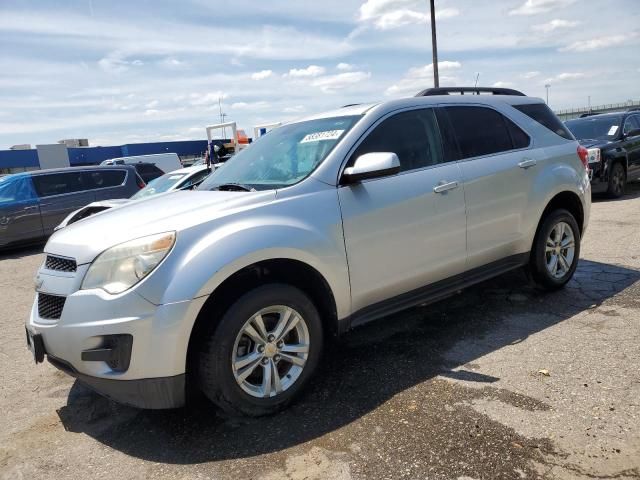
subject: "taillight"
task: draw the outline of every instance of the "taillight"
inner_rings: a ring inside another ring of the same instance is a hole
[[[588,163],[588,158],[589,154],[587,149],[581,145],[579,145],[577,149],[577,154],[582,162],[585,168],[588,169],[589,161]]]

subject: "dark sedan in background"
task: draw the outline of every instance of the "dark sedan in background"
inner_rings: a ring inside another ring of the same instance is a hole
[[[634,109],[624,112],[599,114],[595,113],[585,114],[580,118],[565,122],[566,126],[579,141],[588,151],[588,159],[593,193],[606,192],[610,196],[616,198],[624,194],[626,182],[640,178],[640,110]]]
[[[35,171],[9,175],[0,177],[0,248],[38,241],[50,235],[54,229],[69,213],[94,201],[129,197],[144,187],[145,183],[138,174],[134,166],[126,165],[113,166],[79,167]]]

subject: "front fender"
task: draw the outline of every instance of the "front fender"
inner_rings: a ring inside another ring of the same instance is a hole
[[[350,290],[347,263],[340,215],[335,187],[320,192],[283,199],[262,207],[244,212],[236,217],[221,219],[213,224],[206,223],[178,233],[176,245],[165,261],[140,287],[138,293],[155,304],[167,304],[210,295],[222,282],[244,267],[264,260],[281,259],[297,260],[311,266],[322,275],[333,292],[339,319],[350,314]]]

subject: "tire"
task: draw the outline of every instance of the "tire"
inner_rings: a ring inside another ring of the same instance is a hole
[[[576,220],[568,210],[558,209],[550,213],[543,219],[534,241],[529,268],[533,281],[541,288],[551,291],[561,289],[572,278],[577,267],[580,251],[580,231]],[[569,245],[571,235],[573,239],[573,251],[570,256],[570,248],[563,248],[557,242]],[[554,256],[556,257],[555,264],[556,269],[554,274]],[[557,240],[559,232],[562,240]],[[547,253],[547,248],[554,249]]]
[[[269,284],[256,288],[241,296],[226,310],[216,327],[203,342],[198,359],[198,384],[204,395],[230,415],[260,416],[273,414],[285,408],[303,389],[317,368],[323,347],[323,329],[319,313],[309,297],[297,288],[283,284]],[[285,332],[291,323],[295,324],[286,335],[278,335],[278,326],[286,323]],[[292,348],[299,349],[306,344],[307,351],[292,352]],[[282,341],[268,337],[276,334]],[[256,318],[259,313],[263,329]],[[276,381],[276,371],[281,382]],[[247,335],[248,325],[252,326]]]
[[[609,175],[608,187],[607,192],[608,196],[615,198],[620,198],[625,192],[626,180],[626,176],[625,171],[623,165],[619,162],[613,163],[612,169]]]

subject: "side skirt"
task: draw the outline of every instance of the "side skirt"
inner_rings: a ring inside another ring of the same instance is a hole
[[[444,280],[404,293],[400,295],[363,308],[351,315],[344,323],[350,328],[381,318],[417,305],[433,303],[448,297],[465,288],[526,265],[529,261],[530,253],[517,254],[506,258],[474,269]]]

